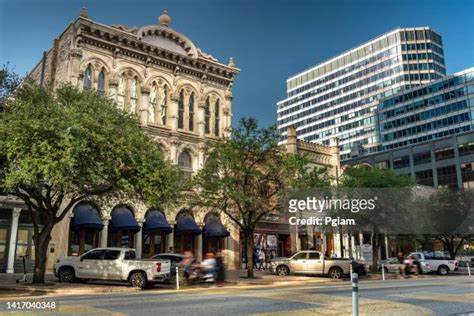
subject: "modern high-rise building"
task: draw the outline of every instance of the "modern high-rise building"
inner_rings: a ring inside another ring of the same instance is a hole
[[[377,112],[377,132],[380,137],[380,144],[376,153],[364,154],[344,162],[348,164],[366,163],[377,167],[394,169],[397,173],[410,175],[420,184],[437,187],[446,186],[455,189],[474,189],[474,68],[470,68],[463,71],[425,85],[407,90],[380,101]]]
[[[282,143],[286,143],[286,133],[289,126],[296,128],[298,139],[328,145],[331,137],[339,137],[341,160],[349,159],[351,151],[362,145],[368,153],[377,151],[380,144],[376,129],[376,114],[378,101],[401,91],[439,79],[446,75],[442,38],[437,32],[427,27],[396,29],[289,78],[287,82],[287,97],[278,103],[277,116],[279,130],[282,136]]]

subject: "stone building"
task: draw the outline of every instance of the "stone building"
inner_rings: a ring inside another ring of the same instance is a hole
[[[289,216],[284,213],[264,216],[255,228],[254,243],[256,247],[270,250],[276,257],[287,256],[298,250],[302,250],[315,249],[323,252],[327,251],[336,253],[339,249],[339,235],[328,232],[323,232],[315,226],[305,226],[298,227],[289,223]],[[329,146],[317,144],[302,140],[297,138],[295,127],[289,127],[287,130],[287,141],[283,145],[288,153],[307,155],[310,160],[310,166],[316,168],[326,168],[329,175],[334,179],[340,171],[339,144],[337,138],[331,138]]]
[[[95,89],[114,100],[118,107],[139,117],[142,126],[159,143],[168,159],[179,166],[189,176],[203,166],[205,143],[225,136],[231,126],[232,110],[232,87],[234,78],[240,72],[231,57],[227,65],[199,49],[189,38],[171,28],[171,18],[165,10],[156,23],[138,28],[132,28],[122,25],[105,25],[90,19],[87,10],[83,8],[75,21],[68,25],[59,37],[53,40],[52,47],[28,75],[41,84],[56,87],[67,82],[82,89]],[[239,258],[233,254],[238,250],[239,234],[231,223],[214,210],[190,210],[185,204],[172,210],[152,209],[140,202],[126,201],[116,201],[108,205],[97,205],[91,201],[83,201],[76,206],[69,217],[57,225],[53,231],[48,262],[49,270],[57,258],[66,255],[76,255],[98,246],[123,246],[136,247],[138,256],[149,257],[157,253],[169,251],[170,247],[180,252],[187,248],[193,248],[199,260],[205,251],[220,248],[225,250],[228,265],[231,269]],[[0,202],[0,272],[21,271],[21,256],[27,254],[28,267],[33,264],[32,226],[20,203],[3,194]]]

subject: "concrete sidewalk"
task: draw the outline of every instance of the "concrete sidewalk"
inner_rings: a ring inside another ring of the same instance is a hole
[[[342,280],[332,280],[331,278],[319,276],[319,277],[299,275],[281,276],[276,275],[271,273],[267,270],[254,270],[254,278],[247,278],[247,269],[241,269],[235,270],[227,271],[226,276],[226,283],[234,285],[258,285],[291,284],[295,283],[316,282],[320,283],[333,282],[339,282]]]
[[[52,295],[88,295],[96,293],[135,292],[140,291],[140,289],[134,288],[123,282],[101,281],[91,281],[79,283],[61,283],[55,278],[53,274],[48,273],[45,277],[46,284],[31,284],[32,274],[27,275],[28,283],[16,283],[16,280],[22,278],[23,274],[0,274],[0,296],[4,299],[29,296]],[[258,271],[254,270],[254,278],[247,278],[247,270],[243,269],[227,271],[226,276],[226,286],[266,286],[293,285],[309,283],[326,283],[347,282],[349,278],[338,280],[334,280],[328,277],[320,276],[305,276],[301,275],[279,276],[272,274],[267,270]],[[154,285],[153,290],[174,290],[176,286],[173,279],[170,284],[158,284]],[[360,276],[361,280],[382,280],[381,274],[369,274],[365,276]],[[422,275],[420,276],[412,276],[409,278],[434,278],[438,275]],[[397,279],[401,276],[394,274],[387,274],[386,279]],[[180,282],[181,288],[186,288],[181,281]]]
[[[140,290],[129,286],[123,283],[101,281],[103,282],[89,281],[86,283],[60,283],[54,275],[50,273],[45,274],[45,284],[31,284],[33,277],[31,273],[27,275],[27,283],[21,282],[17,284],[16,279],[22,279],[23,274],[0,274],[0,297],[7,297],[32,296],[53,294],[78,295],[100,293],[125,292],[136,291]]]

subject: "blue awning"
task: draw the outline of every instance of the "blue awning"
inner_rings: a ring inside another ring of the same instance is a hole
[[[231,236],[229,232],[217,218],[213,217],[214,218],[209,219],[206,223],[203,230],[203,234],[207,237],[226,237]]]
[[[125,207],[119,207],[114,209],[112,213],[111,220],[109,228],[111,231],[126,230],[130,230],[134,232],[140,231],[140,227],[137,223],[134,217],[132,212],[129,208]]]
[[[182,217],[178,218],[177,223],[175,226],[175,235],[199,235],[203,232],[202,231],[195,222],[193,218],[190,216],[180,216]]]
[[[159,211],[156,210],[148,212],[148,213],[145,218],[145,222],[144,224],[143,231],[147,233],[159,233],[168,234],[172,232],[172,228],[167,221],[164,215]]]
[[[101,230],[103,227],[102,221],[101,221],[98,210],[91,204],[84,203],[76,206],[73,211],[74,216],[72,220],[72,230],[79,230],[83,228],[88,229],[96,229]]]

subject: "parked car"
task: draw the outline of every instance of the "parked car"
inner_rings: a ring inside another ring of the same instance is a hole
[[[380,262],[378,266],[378,271],[382,271],[382,265],[383,263],[385,273],[399,273],[400,264],[398,258],[394,257],[386,259]],[[431,272],[431,267],[429,263],[427,262],[420,261],[419,263],[418,270],[418,274],[425,274]]]
[[[58,260],[54,266],[54,273],[60,282],[73,282],[77,280],[105,280],[124,281],[129,282],[132,286],[143,288],[154,283],[167,280],[170,276],[170,260],[158,259],[146,259],[142,260],[136,259],[135,249],[127,248],[97,248],[89,251],[80,256],[66,256]]]
[[[170,260],[171,265],[170,270],[171,268],[171,275],[173,275],[173,277],[176,273],[176,266],[184,259],[184,255],[179,253],[162,253],[153,256],[152,259],[161,259]]]
[[[450,259],[442,253],[431,251],[424,251],[422,252],[413,252],[408,255],[413,256],[421,263],[428,263],[431,269],[431,272],[436,272],[441,275],[447,275],[451,271],[458,271],[459,261]]]
[[[320,251],[300,251],[287,258],[286,257],[276,258],[272,259],[270,271],[281,276],[286,276],[293,273],[296,274],[321,275],[328,275],[334,279],[339,279],[350,273],[350,266],[351,260],[346,258],[331,258],[325,257]],[[360,274],[365,274],[365,269],[363,265],[355,263],[353,267],[354,271]]]

